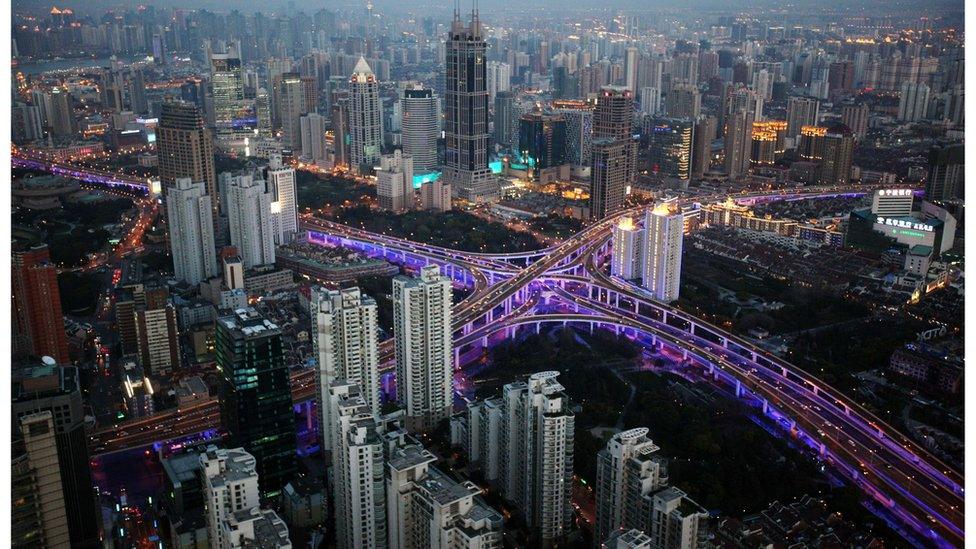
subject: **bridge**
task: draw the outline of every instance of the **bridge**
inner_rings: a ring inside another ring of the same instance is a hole
[[[653,300],[640,288],[605,274],[605,264],[612,227],[621,216],[641,214],[642,208],[632,208],[593,224],[558,245],[533,252],[509,254],[477,254],[442,248],[303,216],[300,227],[323,245],[343,245],[414,268],[436,263],[455,283],[472,289],[472,293],[452,310],[457,362],[476,348],[490,346],[491,338],[510,337],[515,331],[556,324],[610,328],[647,346],[665,346],[679,352],[702,376],[754,406],[875,502],[875,508],[897,522],[925,544],[946,547],[962,546],[964,538],[964,479],[960,473],[836,389],[794,365],[684,311]],[[213,401],[205,401],[188,410],[178,410],[106,429],[92,435],[103,451],[114,451],[146,441],[170,438],[220,426]],[[746,192],[731,197],[741,204],[847,196],[862,196],[877,186],[833,186]],[[78,169],[47,160],[15,158],[15,163],[109,185],[119,184],[145,187],[145,183]],[[313,398],[315,375],[311,369],[292,373],[293,397],[297,403]],[[678,206],[724,202],[726,194],[679,198]],[[393,368],[392,345],[385,341],[380,353],[383,370]]]

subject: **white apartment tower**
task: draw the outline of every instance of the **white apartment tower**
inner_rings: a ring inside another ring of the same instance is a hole
[[[672,213],[667,204],[662,204],[646,212],[644,226],[644,247],[642,277],[642,286],[650,291],[657,300],[667,303],[674,301],[679,297],[683,235],[683,216],[680,211]]]
[[[638,501],[629,499],[628,488],[640,486],[640,495],[663,488],[667,481],[666,473],[660,462],[654,460],[654,455],[659,449],[647,436],[648,428],[635,428],[614,435],[603,450],[597,454],[596,521],[593,540],[606,540],[614,531],[628,527],[636,527],[640,522],[641,509],[637,505]]]
[[[327,125],[326,118],[316,113],[309,113],[300,118],[301,144],[302,155],[306,158],[317,164],[324,162],[327,158],[327,150],[325,136]]]
[[[420,277],[414,278],[401,275],[394,278],[393,285],[395,350],[397,381],[397,400],[405,410],[407,429],[411,431],[430,431],[440,421],[449,417],[452,409],[452,389],[453,367],[451,311],[452,292],[450,279],[441,275],[438,265],[429,265],[421,268]]]
[[[374,415],[378,415],[381,406],[378,367],[377,305],[374,299],[361,293],[358,288],[348,288],[343,290],[315,291],[313,309],[316,328],[315,345],[318,363],[317,398],[320,439],[323,450],[332,450],[332,426],[329,403],[330,386],[338,379],[357,384],[366,403]]]
[[[222,524],[235,512],[260,507],[260,497],[255,458],[242,448],[230,449],[219,449],[211,445],[206,452],[200,454],[201,473],[203,477],[203,488],[207,517],[209,541],[212,547],[224,547]]]
[[[332,450],[333,502],[335,513],[337,546],[341,549],[380,548],[387,546],[387,530],[384,459],[384,449],[371,409],[363,397],[357,384],[339,380],[330,387],[329,403],[332,420]]]
[[[351,115],[350,120],[351,141],[350,162],[352,169],[358,173],[366,173],[378,162],[383,142],[383,120],[377,78],[364,58],[360,57],[353,70],[350,80]]]
[[[380,208],[395,211],[413,209],[414,203],[413,177],[414,171],[413,156],[405,155],[398,149],[391,154],[380,156],[380,165],[376,173],[377,181],[377,197]]]
[[[165,190],[169,231],[170,247],[176,278],[194,286],[218,273],[218,268],[215,248],[212,197],[206,194],[206,186],[204,182],[193,183],[190,178],[178,178],[173,186]]]
[[[612,240],[611,274],[626,280],[635,280],[641,277],[644,230],[638,228],[634,223],[633,219],[628,217],[621,220],[613,229]]]
[[[271,206],[272,200],[271,194],[266,192],[264,181],[259,179],[255,180],[251,174],[241,174],[230,178],[227,187],[227,208],[231,240],[231,244],[238,248],[246,269],[275,262],[275,247],[277,228],[273,219]]]
[[[280,155],[275,154],[270,157],[267,173],[267,191],[272,201],[270,207],[273,216],[277,217],[276,224],[279,230],[275,232],[276,243],[283,244],[290,242],[298,231],[297,200],[295,169],[289,166],[285,166]]]
[[[498,92],[511,90],[511,66],[507,63],[496,61],[489,61],[487,65],[487,87],[489,94],[489,104],[494,104],[495,96]]]

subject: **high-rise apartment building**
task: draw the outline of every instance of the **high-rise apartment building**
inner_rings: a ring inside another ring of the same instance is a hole
[[[509,91],[511,88],[511,66],[507,63],[496,61],[488,61],[486,78],[489,97],[489,102],[493,103],[498,92]]]
[[[668,204],[664,203],[646,211],[644,223],[644,245],[642,277],[642,286],[650,291],[657,300],[668,303],[678,300],[680,283],[684,220],[680,211],[672,212]]]
[[[416,174],[429,174],[437,171],[438,164],[437,143],[439,136],[438,123],[439,115],[437,98],[431,89],[417,85],[406,88],[403,93],[402,104],[402,116],[401,133],[403,154],[413,158],[413,169]]]
[[[866,101],[855,105],[844,105],[842,109],[842,123],[851,129],[856,139],[860,140],[866,136],[869,125],[870,110]]]
[[[153,375],[162,376],[168,375],[180,366],[180,348],[176,309],[170,301],[167,288],[163,287],[145,291],[145,305],[136,309],[134,313],[134,321],[138,352],[142,366]]]
[[[236,512],[260,507],[259,477],[255,458],[242,448],[224,449],[211,446],[199,455],[200,467],[200,475],[203,481],[203,492],[207,518],[208,538],[211,547],[226,547],[228,540],[224,539],[222,524]]]
[[[385,466],[383,442],[376,424],[374,413],[363,397],[358,384],[338,380],[329,387],[329,402],[332,427],[332,483],[334,487],[333,499],[337,546],[341,549],[356,549],[366,547],[386,548],[388,535],[385,484]]]
[[[441,421],[449,417],[452,407],[453,358],[451,312],[452,289],[450,279],[441,275],[438,265],[430,265],[421,268],[419,277],[414,278],[401,275],[394,278],[393,285],[395,350],[397,375],[397,399],[405,411],[407,428],[412,431],[430,431]]]
[[[839,125],[828,129],[824,141],[823,156],[818,171],[818,181],[824,185],[846,185],[850,181],[853,158],[854,137],[849,128]]]
[[[249,306],[217,319],[215,337],[216,363],[223,378],[220,393],[222,423],[228,434],[231,443],[242,447],[255,458],[262,498],[272,499],[277,496],[295,472],[296,436],[288,366],[285,361],[280,328]]]
[[[272,218],[272,195],[265,190],[264,180],[254,178],[253,174],[245,173],[231,177],[228,185],[226,198],[231,244],[237,248],[247,268],[275,263],[276,224]]]
[[[481,489],[471,481],[457,482],[434,467],[435,456],[418,444],[410,444],[395,449],[387,462],[386,486],[390,549],[473,548],[501,547],[503,516],[483,502],[480,497]]]
[[[316,113],[310,113],[300,118],[301,144],[302,155],[314,163],[322,163],[326,161],[327,157],[327,151],[325,135],[327,125],[326,118]]]
[[[193,181],[204,183],[206,194],[212,201],[211,205],[215,210],[218,202],[214,166],[214,151],[211,133],[206,127],[199,108],[195,104],[182,101],[166,101],[161,106],[159,121],[156,130],[156,140],[159,176],[163,188],[175,186],[177,178],[189,178]]]
[[[488,166],[488,108],[489,94],[487,89],[486,62],[486,42],[476,9],[469,24],[465,27],[456,12],[450,29],[445,52],[446,60],[444,107],[445,117],[445,165],[443,175],[459,197],[470,202],[481,202],[491,200],[498,194],[497,184]]]
[[[374,415],[378,415],[381,403],[379,383],[377,339],[377,304],[372,298],[361,293],[358,288],[347,288],[340,291],[318,290],[314,291],[313,318],[316,327],[315,344],[318,372],[316,401],[319,414],[320,442],[322,448],[329,451],[332,447],[332,423],[330,419],[329,392],[333,383],[339,379],[358,385],[365,401]]]
[[[639,90],[637,88],[638,66],[638,49],[635,47],[627,47],[625,51],[624,62],[624,85],[631,93],[635,93]]]
[[[66,88],[54,87],[48,95],[50,109],[46,109],[46,116],[51,135],[58,137],[68,137],[74,134],[77,127],[77,123],[74,112],[74,100],[70,92]]]
[[[165,190],[167,208],[170,249],[176,278],[190,284],[195,285],[218,274],[218,269],[214,236],[213,207],[213,198],[206,193],[206,187],[203,181],[194,183],[190,178],[176,178],[175,185]]]
[[[32,246],[15,246],[12,255],[11,283],[14,327],[13,349],[16,355],[50,356],[60,364],[70,363],[67,338],[62,314],[57,276],[57,269],[51,261],[49,250],[45,243]]]
[[[744,109],[731,113],[727,119],[725,139],[725,171],[730,180],[748,174],[751,147],[753,122],[756,120],[753,112]]]
[[[963,197],[964,155],[964,144],[959,144],[938,145],[931,148],[928,155],[928,173],[925,186],[925,196],[928,201],[943,201]]]
[[[711,169],[712,155],[712,144],[716,137],[718,129],[718,120],[714,115],[701,116],[695,123],[694,132],[694,145],[692,148],[692,177],[702,177]]]
[[[621,220],[613,229],[612,240],[611,274],[626,280],[635,280],[641,278],[643,265],[643,247],[644,231],[636,226],[632,218],[627,217]]]
[[[898,115],[898,120],[906,122],[915,122],[924,119],[928,108],[930,91],[929,86],[923,83],[907,82],[903,82],[900,88]]]
[[[380,208],[395,211],[402,211],[408,209],[413,209],[414,204],[413,179],[414,170],[412,157],[404,154],[398,149],[391,154],[380,156],[380,164],[376,172],[377,182],[377,199]]]
[[[358,173],[367,173],[378,163],[383,143],[383,122],[382,109],[379,97],[378,80],[365,59],[361,57],[357,63],[350,78],[350,122],[349,126],[351,134],[350,162],[351,168]]]
[[[797,138],[800,134],[803,126],[813,126],[817,125],[819,110],[819,101],[811,97],[805,97],[791,96],[787,102],[787,137]]]
[[[271,213],[277,228],[274,232],[276,238],[275,243],[282,244],[290,242],[298,232],[297,195],[295,172],[293,167],[284,165],[281,155],[274,154],[270,157],[267,172],[267,192],[270,196],[271,201],[270,205]]]

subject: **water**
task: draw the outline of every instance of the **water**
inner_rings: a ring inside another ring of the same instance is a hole
[[[105,56],[93,58],[75,58],[56,60],[46,60],[31,64],[24,64],[12,70],[21,72],[26,76],[30,76],[55,71],[69,70],[83,68],[100,67],[109,66],[111,62],[111,56]],[[130,62],[132,58],[126,57],[118,57],[118,59],[126,63]]]

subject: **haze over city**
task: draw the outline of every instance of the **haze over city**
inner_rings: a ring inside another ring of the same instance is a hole
[[[435,2],[155,1],[20,0],[11,6],[11,545],[26,548],[442,548],[590,547],[620,549],[804,547],[961,547],[964,543],[964,31],[963,2],[780,1]]]

